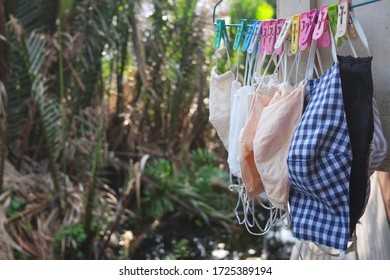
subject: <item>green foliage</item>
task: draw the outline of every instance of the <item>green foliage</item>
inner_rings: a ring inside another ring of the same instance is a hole
[[[184,238],[175,243],[171,253],[166,258],[170,260],[185,260],[189,258],[190,256],[190,242],[188,239]]]
[[[21,209],[22,209],[26,206],[27,202],[24,198],[19,197],[15,197],[11,199],[11,201],[10,206],[7,212],[7,215],[11,218],[16,217]]]
[[[65,226],[56,233],[53,244],[55,251],[60,254],[62,250],[62,242],[69,243],[75,243],[76,247],[68,251],[74,251],[74,255],[75,259],[84,259],[85,257],[83,253],[80,249],[86,240],[87,239],[87,235],[85,232],[83,224],[79,223],[76,223]]]
[[[249,21],[253,19],[264,20],[269,19],[274,17],[275,13],[275,1],[259,0],[232,0],[230,11],[230,15],[232,22],[238,23],[240,19],[246,19]]]
[[[192,152],[189,160],[189,164],[175,164],[171,163],[165,159],[157,159],[146,166],[145,175],[150,177],[154,183],[146,186],[144,197],[142,202],[147,211],[147,215],[156,218],[160,218],[168,213],[177,212],[185,215],[189,218],[196,217],[202,219],[206,224],[210,224],[210,219],[221,219],[223,222],[228,220],[223,212],[231,206],[225,187],[228,183],[228,174],[218,168],[216,155],[205,150],[198,149]]]

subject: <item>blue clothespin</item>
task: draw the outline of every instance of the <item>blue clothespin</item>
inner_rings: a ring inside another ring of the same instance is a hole
[[[242,51],[245,52],[246,52],[250,44],[253,34],[255,30],[257,21],[256,20],[252,20],[248,31],[245,36],[244,42],[242,47]]]
[[[235,38],[232,49],[235,51],[238,49],[245,34],[245,29],[247,20],[245,19],[240,19],[240,22],[239,22]]]
[[[229,47],[229,40],[226,28],[225,20],[223,19],[218,19],[216,23],[216,34],[215,45],[214,45],[216,49],[219,49],[221,42],[221,40],[224,40],[225,46],[228,47]]]

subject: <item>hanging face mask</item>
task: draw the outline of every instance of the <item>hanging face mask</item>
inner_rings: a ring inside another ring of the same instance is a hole
[[[249,110],[251,102],[252,96],[250,93],[250,86],[246,86],[240,87],[240,83],[236,81],[232,83],[234,88],[232,91],[233,97],[230,128],[229,139],[228,161],[230,172],[235,176],[241,178],[241,170],[239,162],[239,138],[241,131],[245,124]]]
[[[338,56],[338,60],[340,64],[340,74],[346,118],[351,144],[353,158],[352,162],[349,187],[350,191],[349,206],[350,204],[350,236],[355,231],[356,225],[365,208],[367,196],[367,182],[369,182],[369,168],[370,146],[373,139],[374,131],[373,106],[373,83],[371,69],[371,63],[372,59],[366,37],[357,19],[351,11],[350,13],[351,21],[356,29],[358,36],[367,50],[369,57],[358,57],[347,32],[348,40],[355,57],[349,56]]]
[[[220,51],[226,52],[226,58],[227,64],[230,70],[222,74],[218,74],[218,58],[220,50],[216,49],[215,56],[216,59],[215,64],[211,72],[210,82],[209,101],[209,120],[215,129],[225,148],[228,150],[229,140],[228,134],[229,136],[231,97],[231,90],[232,82],[234,79],[234,75],[231,70],[231,65],[227,42],[224,40],[225,48]]]
[[[256,134],[253,142],[255,163],[263,182],[265,191],[269,200],[273,206],[281,210],[287,211],[288,198],[290,186],[288,180],[287,163],[287,158],[292,136],[299,122],[302,113],[305,84],[303,81],[294,91],[289,84],[284,84],[275,94],[269,105],[264,109],[258,124]]]
[[[305,98],[307,102],[307,106],[293,135],[287,159],[288,175],[291,187],[289,199],[293,234],[298,238],[341,250],[347,250],[349,238],[349,181],[352,159],[352,153],[347,125],[344,108],[339,65],[336,55],[335,44],[332,40],[332,52],[335,64],[317,79],[307,81]]]
[[[253,150],[253,141],[259,120],[265,107],[268,105],[277,89],[275,86],[268,87],[266,84],[259,86],[256,90],[249,115],[245,125],[241,132],[239,140],[240,146],[240,161],[243,183],[249,199],[253,199],[257,195],[263,192],[264,189],[260,175],[256,168]]]
[[[232,83],[234,79],[234,74],[230,71],[218,76],[215,66],[211,72],[210,83],[209,106],[209,120],[215,129],[224,146],[228,151],[229,143],[230,113],[231,103],[231,93]]]
[[[353,156],[351,170],[349,186],[350,186],[350,196],[349,200],[350,208],[350,235],[354,232],[357,222],[360,217],[365,205],[367,189],[367,183],[369,179],[368,168],[370,149],[370,144],[373,138],[374,129],[372,100],[373,96],[373,83],[371,75],[371,58],[355,58],[350,56],[346,57],[339,56],[340,68],[340,73],[344,103],[346,118]]]

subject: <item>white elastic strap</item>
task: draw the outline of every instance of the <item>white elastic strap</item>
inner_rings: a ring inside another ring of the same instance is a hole
[[[301,51],[298,51],[298,59],[296,64],[295,81],[295,85],[299,84],[298,83],[299,73],[299,69],[301,61]]]
[[[228,66],[230,71],[232,71],[231,63],[230,59],[230,55],[229,54],[227,45],[225,43],[225,48],[224,48],[226,51]],[[215,52],[216,60],[216,66],[218,69],[218,54],[220,50],[218,49],[216,49],[216,54]]]
[[[350,14],[352,20],[356,30],[363,44],[366,48],[368,52],[368,55],[371,56],[371,54],[367,38],[364,32],[362,27],[357,18],[353,12],[348,13]]]
[[[240,62],[240,48],[238,48],[237,57],[237,64],[236,68],[237,66],[236,75],[236,81],[238,81],[239,73],[239,69],[240,65],[239,60]]]
[[[358,57],[357,53],[348,34],[349,33],[346,33],[347,37],[348,40],[347,40],[350,46],[354,56],[356,58]]]
[[[247,85],[252,85],[253,72],[253,68],[255,59],[255,55],[253,52],[251,55],[250,53],[250,58],[249,65],[247,81]]]
[[[287,78],[288,64],[287,53],[284,48],[283,54],[284,52],[283,58],[284,62],[283,67],[283,82],[287,82]]]
[[[256,74],[258,62],[259,61],[259,57],[258,53],[253,54],[255,55],[253,70],[252,72],[253,72],[252,74],[251,81],[250,85],[253,85],[255,81]]]
[[[337,62],[338,61],[337,57],[337,53],[336,49],[335,40],[336,42],[338,38],[337,36],[337,32],[335,36],[336,37],[331,36],[331,51],[334,62]]]
[[[273,61],[275,54],[276,56],[276,51],[274,51],[268,63],[265,68],[262,76],[260,80],[260,83],[263,82],[264,77],[265,77],[270,66]]]
[[[287,81],[290,81],[290,78],[292,74],[294,67],[297,62],[298,58],[298,55],[296,55],[292,64],[291,67],[290,71],[287,78]]]
[[[314,243],[310,243],[312,244],[320,250],[320,252],[314,252],[314,250],[310,248],[310,246],[308,242],[304,240],[304,243],[312,254],[317,256],[321,256],[326,255],[334,257],[339,257],[339,254],[331,254],[330,252],[332,249],[333,248],[329,248],[325,249],[325,247],[319,244]]]
[[[234,208],[235,215],[237,219],[239,224],[241,225],[245,223],[245,215],[243,219],[241,219],[239,212],[240,205],[244,205],[243,203],[244,195],[245,197],[244,191],[242,186],[236,184],[232,184],[228,186],[229,190],[233,192],[235,189],[237,192],[237,201],[235,209]]]
[[[228,64],[230,71],[232,71],[231,62],[229,53],[227,44],[226,43],[225,41],[225,47],[227,58]]]
[[[312,40],[312,41],[309,53],[308,61],[306,70],[305,77],[306,80],[310,80],[313,79],[313,71],[315,63],[315,56],[317,45],[317,40]]]
[[[247,53],[245,61],[245,66],[244,75],[243,86],[246,86],[248,74],[249,68],[250,55],[251,54]]]
[[[324,73],[322,61],[319,50],[317,47],[316,51],[317,59],[320,70],[320,74],[322,75]]]
[[[276,62],[278,63],[273,62],[276,64],[273,74],[274,76],[277,73],[281,65],[284,65],[280,63],[285,60],[284,59],[285,49],[280,56],[279,59],[280,60]],[[283,78],[285,77],[281,77]],[[281,79],[283,80],[285,79]]]
[[[259,56],[257,62],[259,59],[260,56],[260,59],[259,63],[256,65],[255,78],[258,82],[259,81],[261,76],[261,70],[263,67],[265,62],[266,56],[267,55],[263,55]]]

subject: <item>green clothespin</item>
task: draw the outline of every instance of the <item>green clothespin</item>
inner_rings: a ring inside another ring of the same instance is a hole
[[[232,49],[235,51],[238,49],[245,34],[245,29],[247,20],[245,19],[240,19],[240,22],[239,22],[235,38]]]
[[[223,19],[218,19],[216,23],[216,36],[215,45],[214,45],[216,49],[219,49],[221,42],[221,38],[224,42],[226,47],[229,47],[229,40],[226,28],[225,20]]]
[[[332,33],[333,38],[334,37],[337,31],[337,27],[338,9],[338,3],[335,3],[328,6],[328,17]],[[337,45],[337,47],[340,47],[342,44],[342,39],[340,38],[338,38]]]

